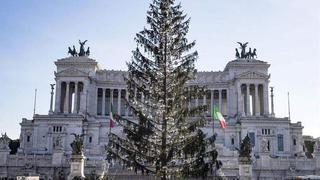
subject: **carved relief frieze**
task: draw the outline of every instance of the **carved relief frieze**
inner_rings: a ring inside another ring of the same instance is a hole
[[[270,75],[267,75],[259,72],[253,71],[250,71],[243,73],[236,76],[235,78],[238,79],[269,79]]]
[[[76,68],[69,68],[67,69],[57,73],[55,71],[55,76],[58,77],[76,77],[79,76],[77,77],[81,76],[79,77],[87,76],[85,77],[89,76],[89,73],[82,71]]]

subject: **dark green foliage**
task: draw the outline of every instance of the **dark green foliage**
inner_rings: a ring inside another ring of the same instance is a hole
[[[314,146],[315,142],[314,141],[310,141],[306,140],[304,141],[305,147],[305,154],[307,157],[308,158],[313,158],[312,153],[313,155],[314,150]]]
[[[186,19],[186,15],[183,12],[180,4],[175,4],[173,0],[153,0],[150,9],[147,13],[147,22],[150,27],[136,34],[137,47],[133,53],[132,59],[128,64],[128,74],[125,78],[129,94],[129,98],[126,103],[134,115],[134,119],[128,119],[115,115],[117,121],[123,128],[124,134],[114,133],[110,133],[109,138],[108,155],[108,159],[115,158],[123,164],[137,172],[144,174],[152,173],[166,180],[167,176],[184,177],[206,177],[209,170],[215,165],[217,154],[214,148],[214,137],[207,138],[199,128],[206,123],[204,115],[207,110],[207,106],[189,106],[189,102],[197,97],[203,97],[205,92],[204,87],[192,86],[188,87],[186,83],[195,78],[196,71],[194,63],[198,57],[198,53],[192,50],[196,42],[189,43],[186,37],[188,32],[190,19]]]

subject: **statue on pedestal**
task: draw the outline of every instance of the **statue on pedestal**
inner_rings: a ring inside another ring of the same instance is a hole
[[[5,134],[1,134],[0,141],[0,150],[10,150],[9,145],[9,143],[11,139],[7,136],[6,132]]]
[[[252,147],[250,137],[247,135],[242,141],[240,145],[239,156],[240,161],[252,162],[251,161],[251,157]]]
[[[72,148],[72,155],[83,155],[83,135],[71,134],[75,136],[75,137],[74,141],[70,144]]]

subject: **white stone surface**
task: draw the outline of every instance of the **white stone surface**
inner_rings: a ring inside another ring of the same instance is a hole
[[[112,103],[117,111],[121,111],[121,115],[132,118],[124,105],[122,97],[128,97],[127,93],[120,96],[114,93],[119,90],[126,90],[126,85],[123,78],[127,73],[123,71],[105,70],[99,69],[97,61],[86,57],[68,57],[55,62],[57,69],[55,73],[56,86],[54,112],[46,115],[35,115],[31,120],[23,119],[21,123],[20,147],[17,155],[0,155],[0,175],[3,171],[10,176],[15,172],[23,173],[26,169],[31,172],[38,172],[43,177],[48,176],[57,177],[59,167],[63,169],[66,176],[70,170],[68,162],[71,156],[71,144],[73,140],[73,133],[80,134],[84,133],[84,154],[85,174],[90,174],[93,169],[102,173],[104,168],[103,164],[105,156],[104,147],[108,141],[110,104]],[[320,168],[320,158],[308,159],[296,155],[303,154],[302,123],[293,123],[287,118],[277,118],[269,115],[269,96],[268,89],[270,78],[268,72],[269,64],[265,62],[256,60],[233,60],[228,63],[223,71],[213,72],[199,72],[195,80],[188,82],[188,85],[206,85],[209,91],[210,97],[200,98],[194,102],[210,104],[210,112],[214,104],[219,106],[228,124],[226,129],[221,129],[217,121],[214,125],[214,132],[218,135],[216,140],[219,156],[223,163],[223,171],[225,175],[235,177],[239,176],[238,155],[237,150],[242,139],[249,133],[254,133],[254,142],[253,153],[256,157],[263,156],[263,158],[257,158],[252,167],[254,174],[261,174],[258,176],[268,176],[268,172],[272,170],[275,176],[282,178],[293,165],[298,172],[312,172]],[[208,125],[203,129],[207,135],[212,135],[212,120],[208,112]],[[269,141],[269,150],[262,155],[261,142],[263,138]],[[283,151],[279,151],[277,135],[283,135]],[[249,102],[246,92],[246,85],[250,85],[248,93],[253,100]],[[265,174],[256,172],[259,169],[268,169]],[[262,133],[263,129],[268,129],[269,133]],[[251,108],[245,113],[246,106]],[[268,168],[263,164],[268,161]],[[69,90],[69,98],[65,95]],[[226,96],[220,96],[225,92]],[[74,168],[80,164],[74,164]],[[69,89],[66,88],[69,83]]]

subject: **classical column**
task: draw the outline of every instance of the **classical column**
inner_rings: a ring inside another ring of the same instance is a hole
[[[219,89],[219,111],[222,112],[222,89]]]
[[[70,82],[66,82],[66,89],[65,102],[64,109],[64,113],[69,113],[69,98],[70,92],[69,94],[70,90],[69,92],[70,86]]]
[[[50,105],[49,114],[52,114],[53,112],[53,103],[54,89],[55,84],[50,84],[51,88],[51,92]]]
[[[268,88],[268,83],[266,82],[263,87],[264,91],[263,92],[264,97],[263,95],[264,101],[263,101],[264,103],[264,113],[265,115],[269,115],[269,103]]]
[[[225,89],[226,93],[226,101],[225,99],[226,106],[224,107],[226,107],[225,111],[225,115],[228,115],[229,113],[229,108],[230,110],[229,105],[230,105],[229,100],[229,96],[230,94],[229,89]]]
[[[56,81],[56,89],[55,104],[55,113],[60,113],[61,97],[61,81]]]
[[[110,110],[109,110],[111,113],[112,109],[111,109],[113,105],[113,93],[114,89],[110,89]]]
[[[274,94],[273,93],[274,87],[270,87],[271,91],[271,114],[274,118],[275,115],[274,110],[274,100],[273,97],[274,99]]]
[[[121,114],[121,89],[118,89],[118,110],[117,112],[120,116]]]
[[[128,117],[129,115],[129,110],[128,106],[125,110],[125,116]],[[129,101],[129,94],[127,89],[125,90],[126,94],[126,100]]]
[[[246,115],[249,116],[251,115],[250,108],[250,84],[246,84],[246,89],[247,87],[246,92]]]
[[[99,93],[99,88],[97,88],[96,93],[96,101],[95,106],[96,104],[96,110],[95,114],[98,115],[98,110],[99,112],[98,108],[99,110],[99,106],[98,102],[99,96],[98,97]]]
[[[242,84],[238,83],[237,90],[237,95],[238,103],[237,107],[238,113],[239,115],[243,115],[245,113],[243,113],[244,111],[242,99],[242,92],[241,85]]]
[[[75,82],[75,86],[74,99],[74,106],[73,113],[78,113],[78,93],[79,95],[78,90],[78,82]]]
[[[105,108],[106,110],[105,106],[106,98],[105,99],[106,94],[104,93],[106,93],[106,89],[105,88],[101,88],[102,90],[102,101],[101,106],[102,110],[101,113],[102,111],[101,115],[104,116],[106,115]]]
[[[211,104],[210,110],[211,114],[213,114],[214,100],[214,90],[212,90],[210,91],[211,95],[211,99],[210,106]]]
[[[259,91],[258,90],[259,84],[255,84],[255,114],[256,116],[260,116],[260,106]]]

